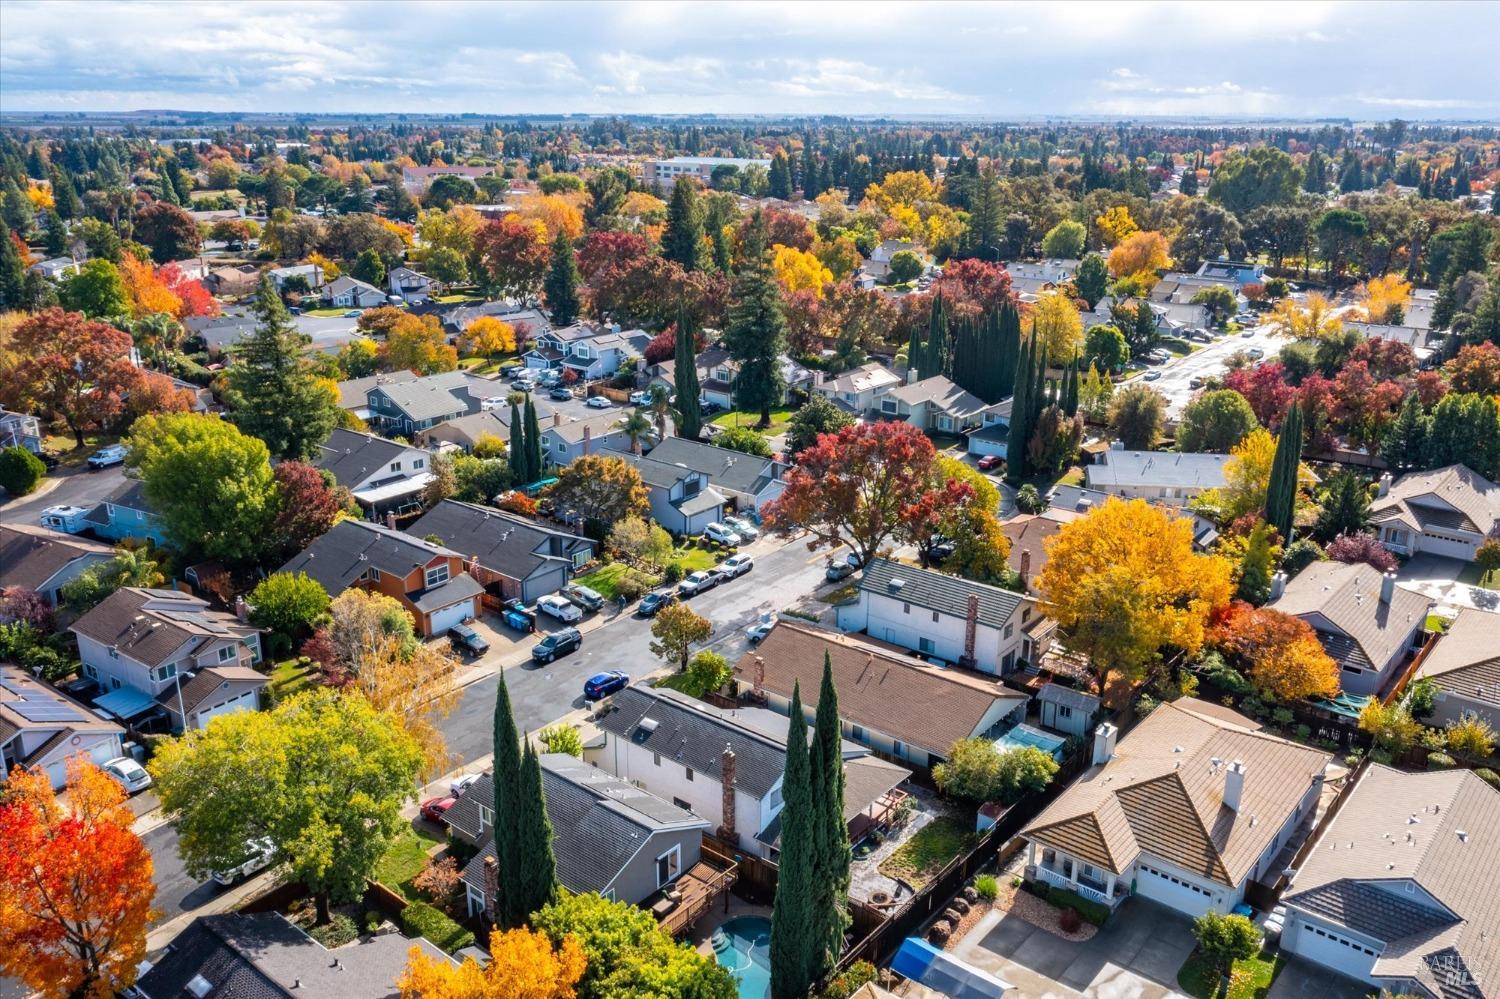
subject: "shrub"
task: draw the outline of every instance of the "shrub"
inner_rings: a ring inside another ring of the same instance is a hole
[[[1193,933],[1199,948],[1218,969],[1225,971],[1232,967],[1234,961],[1248,959],[1260,951],[1263,942],[1261,933],[1250,919],[1242,915],[1228,915],[1215,912],[1208,912],[1194,920]]]
[[[364,932],[368,935],[372,935],[377,932],[383,920],[381,913],[375,910],[369,910],[364,914],[363,921]]]
[[[998,883],[994,875],[980,875],[975,881],[975,889],[980,897],[987,901],[994,901],[998,895]]]
[[[1428,755],[1427,762],[1428,769],[1433,770],[1450,768],[1456,765],[1456,761],[1453,757],[1441,752],[1433,752]]]
[[[1295,729],[1295,736],[1298,741],[1305,741],[1311,736],[1311,729],[1309,725],[1305,724],[1298,724]]]
[[[820,995],[820,999],[848,999],[865,984],[876,981],[877,971],[873,964],[866,961],[856,961],[845,971],[833,979]]]
[[[474,935],[430,904],[423,902],[413,902],[401,912],[402,929],[407,935],[424,937],[444,951],[450,954],[475,943]]]
[[[352,942],[358,935],[358,928],[352,919],[342,914],[334,914],[327,924],[316,926],[309,931],[309,935],[324,947],[331,950]]]
[[[0,487],[13,496],[25,496],[34,491],[45,475],[46,468],[42,461],[29,450],[19,446],[13,446],[0,452]]]
[[[623,597],[628,601],[633,601],[639,598],[648,587],[643,577],[634,572],[629,572],[618,580],[615,587],[617,594]]]
[[[455,860],[451,857],[428,859],[427,865],[415,876],[412,882],[413,888],[429,899],[432,903],[445,911],[451,911],[451,907],[457,896],[462,879],[462,875]]]
[[[1021,487],[1016,496],[1016,504],[1021,513],[1036,514],[1046,509],[1046,502],[1033,484],[1027,483]]]
[[[1500,790],[1500,775],[1493,770],[1486,768],[1475,769],[1474,774],[1498,790]]]
[[[671,562],[666,566],[663,576],[663,582],[668,585],[674,585],[680,582],[683,576],[683,570],[681,564],[677,562]]]
[[[1060,911],[1059,918],[1059,926],[1064,932],[1071,933],[1077,932],[1080,928],[1082,924],[1082,918],[1076,909],[1069,908],[1065,908]]]
[[[548,753],[564,753],[581,759],[583,752],[583,745],[578,730],[571,725],[557,724],[541,731],[538,737]]]

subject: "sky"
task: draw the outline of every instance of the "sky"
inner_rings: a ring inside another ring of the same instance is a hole
[[[480,113],[662,113],[1024,116],[1193,116],[1500,119],[1500,78],[1495,49],[1500,33],[1500,3],[1146,2],[951,3],[872,0],[855,3],[686,3],[230,2],[92,2],[0,0],[0,112],[167,109],[225,111]]]

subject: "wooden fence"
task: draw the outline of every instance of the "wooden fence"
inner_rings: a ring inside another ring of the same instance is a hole
[[[778,876],[778,866],[772,861],[750,854],[735,844],[730,843],[710,834],[704,833],[702,851],[722,863],[732,863],[738,866],[734,892],[749,901],[758,904],[770,904],[774,899]]]

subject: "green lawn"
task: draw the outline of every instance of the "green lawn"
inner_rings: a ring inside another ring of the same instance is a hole
[[[608,564],[587,574],[576,577],[573,582],[593,589],[607,600],[615,600],[619,594],[619,584],[629,573],[638,571],[632,569],[624,563],[617,562]]]
[[[976,839],[972,820],[942,815],[922,828],[879,865],[879,872],[885,875],[903,880],[914,888],[918,888],[934,877],[951,861],[973,845]]]
[[[771,414],[772,421],[769,428],[758,428],[759,414],[739,411],[731,411],[717,415],[709,423],[725,428],[744,427],[757,430],[769,436],[775,436],[785,432],[796,409],[788,408],[784,409],[772,409]]]
[[[679,565],[684,575],[695,571],[711,569],[717,564],[714,554],[710,551],[695,547],[675,549],[671,561]]]
[[[430,848],[443,840],[438,835],[409,827],[402,830],[398,837],[394,839],[376,864],[372,875],[373,879],[400,893],[410,901],[421,900],[411,887],[411,881],[426,865]]]
[[[1227,990],[1223,987],[1222,978],[1205,956],[1195,950],[1178,973],[1177,983],[1186,993],[1199,999],[1263,999],[1268,993],[1275,978],[1285,963],[1285,958],[1264,952],[1253,958],[1235,962]]]
[[[314,669],[300,665],[295,659],[290,659],[276,665],[270,675],[270,686],[277,701],[280,702],[311,686],[314,681]]]
[[[343,316],[345,312],[350,310],[339,308],[318,308],[304,310],[303,314],[307,316],[325,318],[335,318]]]
[[[442,304],[451,304],[482,301],[482,299],[468,294],[459,293],[440,296],[436,296],[433,300]]]
[[[1430,632],[1437,633],[1445,632],[1448,626],[1448,619],[1436,614],[1429,614],[1426,618],[1424,624],[1425,629]]]
[[[43,439],[43,448],[57,455],[61,468],[81,467],[95,451],[102,447],[119,441],[119,435],[94,432],[84,434],[85,446],[81,448],[76,447],[76,439],[70,432],[59,434],[46,434]]]
[[[1458,581],[1467,585],[1476,586],[1492,589],[1500,589],[1500,570],[1492,570],[1487,573],[1483,571],[1474,562],[1466,562],[1459,573]]]
[[[677,673],[659,679],[651,683],[653,687],[665,688],[677,691],[692,697],[701,699],[707,691],[695,678],[691,673]]]

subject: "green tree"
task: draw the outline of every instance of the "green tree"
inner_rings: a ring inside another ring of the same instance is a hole
[[[1272,544],[1273,536],[1270,526],[1260,520],[1251,530],[1239,568],[1240,575],[1236,594],[1238,598],[1257,606],[1265,602],[1270,593],[1272,572],[1274,568]]]
[[[292,638],[309,633],[319,620],[328,612],[330,598],[322,584],[303,573],[276,572],[260,582],[251,593],[248,601],[252,608],[251,619],[253,623]]]
[[[1286,152],[1268,145],[1229,155],[1213,174],[1206,196],[1241,217],[1260,207],[1274,205],[1290,205],[1296,198],[1303,174]]]
[[[253,564],[269,542],[269,529],[277,508],[275,481],[264,442],[241,433],[234,425],[211,415],[185,413],[145,416],[136,421],[128,438],[127,466],[139,473],[147,498],[161,516],[168,538],[189,559],[213,558],[235,565]]]
[[[791,167],[786,153],[782,150],[778,149],[772,157],[769,172],[769,184],[768,193],[771,198],[782,200],[791,200],[793,188]]]
[[[537,480],[529,466],[525,425],[516,401],[512,400],[510,404],[509,439],[508,458],[519,484],[526,485]]]
[[[45,476],[46,470],[45,464],[29,450],[18,445],[0,451],[0,485],[10,497],[19,497],[27,495],[34,491]]]
[[[1101,324],[1090,328],[1085,335],[1085,361],[1091,366],[1096,366],[1104,372],[1119,371],[1130,358],[1129,346],[1124,336],[1116,326],[1109,324]]]
[[[747,427],[728,427],[713,442],[722,448],[764,458],[771,458],[772,450],[765,436]]]
[[[1204,393],[1190,401],[1183,413],[1177,436],[1178,449],[1185,452],[1207,452],[1227,453],[1258,425],[1253,409],[1243,395],[1233,389],[1222,389]]]
[[[853,417],[821,394],[815,394],[794,413],[790,420],[786,436],[786,449],[789,454],[795,455],[816,443],[819,434],[835,432],[854,423]]]
[[[786,387],[780,359],[786,345],[785,325],[779,288],[773,274],[764,215],[757,212],[745,232],[743,264],[733,283],[728,321],[723,338],[723,346],[740,365],[734,387],[736,406],[746,410],[760,412],[759,427],[764,428],[771,424],[771,408],[782,401]]]
[[[1319,256],[1326,262],[1328,275],[1336,279],[1341,277],[1347,265],[1365,238],[1368,230],[1368,221],[1364,215],[1351,209],[1335,208],[1326,212],[1317,220],[1314,230]]]
[[[651,652],[679,672],[685,671],[689,663],[689,652],[693,644],[706,641],[712,635],[712,625],[710,621],[698,615],[685,603],[675,602],[661,609],[654,618],[651,627],[652,641],[649,646]]]
[[[676,262],[686,271],[701,270],[703,251],[703,226],[700,208],[698,203],[696,182],[686,177],[678,177],[674,184],[668,208],[666,227],[662,237],[662,254],[666,259]]]
[[[59,299],[68,310],[82,313],[91,318],[128,316],[130,312],[129,296],[119,271],[113,263],[104,259],[91,259],[80,265],[76,272],[64,278],[59,287]]]
[[[21,310],[27,306],[25,291],[26,270],[20,252],[11,236],[11,229],[0,221],[0,310]]]
[[[1074,283],[1078,294],[1092,310],[1103,299],[1108,290],[1110,280],[1106,263],[1102,255],[1095,253],[1089,253],[1083,257],[1075,275]]]
[[[526,907],[528,914],[539,909],[556,897],[558,889],[555,858],[552,844],[554,832],[548,816],[539,756],[528,738],[523,751],[521,771],[521,796],[522,812],[518,825],[520,838],[518,859],[523,876],[522,889],[516,901]]]
[[[1130,450],[1149,450],[1161,435],[1165,413],[1165,399],[1158,391],[1141,384],[1131,384],[1115,393],[1109,408],[1109,428]]]
[[[543,443],[534,401],[528,394],[525,404],[525,443],[527,454],[527,469],[532,481],[539,481],[546,470],[543,454]]]
[[[1238,307],[1237,296],[1229,289],[1221,284],[1197,291],[1190,300],[1191,304],[1204,306],[1208,314],[1210,324],[1216,326],[1223,325]]]
[[[469,280],[469,272],[466,260],[457,249],[447,246],[439,246],[432,250],[424,264],[427,275],[445,287],[463,283]]]
[[[674,379],[676,391],[676,429],[678,435],[690,439],[697,439],[701,431],[702,421],[694,331],[689,320],[689,311],[684,308],[679,311],[674,360]]]
[[[559,723],[542,730],[538,735],[538,740],[548,753],[562,753],[582,759],[584,745],[578,729],[571,725]]]
[[[179,835],[178,849],[190,873],[197,879],[241,863],[245,842],[266,837],[274,846],[276,859],[314,893],[320,922],[329,921],[331,900],[352,901],[362,896],[367,876],[407,821],[400,810],[413,797],[422,761],[421,749],[394,717],[374,710],[361,696],[323,688],[298,695],[267,712],[242,712],[216,718],[210,725],[159,745],[150,767],[163,808]]]
[[[799,685],[794,685],[790,708],[782,791],[784,804],[781,814],[781,848],[778,879],[773,907],[770,952],[771,998],[776,999],[804,999],[813,983],[818,963],[816,950],[821,944],[812,888],[816,868],[818,835],[807,741],[807,732]]]
[[[892,255],[889,262],[887,283],[894,285],[906,284],[917,279],[922,273],[924,269],[922,258],[917,254],[908,250],[901,250]]]
[[[560,226],[553,245],[548,271],[543,284],[544,297],[554,327],[566,327],[575,324],[580,311],[578,288],[581,279],[573,246],[564,230]]]
[[[686,668],[686,675],[693,681],[693,685],[706,692],[718,691],[729,681],[733,674],[733,670],[725,657],[705,648],[693,655]]]
[[[555,894],[555,871],[551,850],[551,828],[547,821],[539,767],[529,741],[523,750],[514,719],[507,685],[502,677],[497,689],[493,736],[494,838],[497,859],[498,887],[495,909],[497,923],[508,930],[524,924],[530,914],[551,901]]]
[[[1248,959],[1258,954],[1263,943],[1260,932],[1248,917],[1236,914],[1223,914],[1211,911],[1194,919],[1193,934],[1199,949],[1213,962],[1214,966],[1223,975],[1228,976],[1235,961]]]
[[[1401,474],[1421,467],[1426,455],[1426,441],[1428,421],[1417,393],[1410,392],[1396,418],[1387,429],[1381,442],[1380,455],[1395,474]]]
[[[1312,533],[1326,544],[1343,535],[1363,533],[1367,522],[1370,500],[1367,483],[1358,473],[1351,470],[1341,470],[1333,473],[1324,481],[1319,514]]]
[[[1290,538],[1294,519],[1298,488],[1298,478],[1301,456],[1303,419],[1301,405],[1294,403],[1290,409],[1280,431],[1268,483],[1264,515],[1265,520],[1281,538]]]
[[[378,288],[383,286],[387,275],[387,271],[385,263],[379,252],[373,248],[367,248],[360,253],[351,267],[350,274],[354,279],[367,283]]]
[[[255,305],[259,321],[254,332],[245,339],[227,375],[235,405],[230,419],[241,430],[261,440],[276,458],[305,460],[314,456],[341,419],[337,393],[319,381],[303,354],[310,340],[295,327],[269,279],[262,279]]]
[[[1433,408],[1425,440],[1425,468],[1435,468],[1462,463],[1489,480],[1500,478],[1500,411],[1494,397],[1470,393],[1449,393]]]
[[[1082,223],[1065,218],[1045,234],[1042,243],[1042,251],[1044,256],[1055,259],[1077,259],[1082,255],[1087,236],[1087,229]]]
[[[60,595],[64,604],[80,614],[92,608],[118,589],[124,587],[156,587],[166,581],[158,563],[143,548],[122,547],[116,549],[113,559],[86,568],[61,588]]]
[[[820,981],[826,978],[842,954],[845,934],[850,922],[846,907],[850,881],[851,847],[844,812],[845,783],[842,732],[830,655],[826,652],[815,718],[809,765],[814,812],[813,817],[815,848],[812,876],[808,886],[811,893],[815,935],[810,954],[813,980]]]

